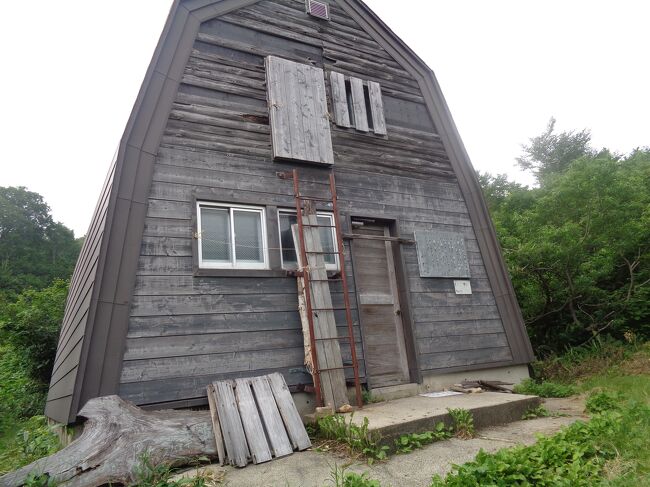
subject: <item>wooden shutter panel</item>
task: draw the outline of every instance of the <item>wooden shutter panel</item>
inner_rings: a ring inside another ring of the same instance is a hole
[[[323,70],[312,66],[297,63],[269,55],[266,59],[267,86],[273,151],[274,158],[329,164],[334,163]]]
[[[387,133],[382,96],[381,91],[381,87],[378,83],[370,81],[368,83],[370,103],[371,108],[374,132],[375,134],[386,135]]]
[[[355,125],[357,130],[365,132],[369,131],[364,92],[362,79],[351,77],[350,80],[352,95],[354,114]]]
[[[332,72],[330,74],[330,80],[332,95],[332,101],[335,119],[335,123],[340,126],[347,127],[351,127],[351,123],[348,109],[347,96],[345,82],[345,78],[342,73]]]

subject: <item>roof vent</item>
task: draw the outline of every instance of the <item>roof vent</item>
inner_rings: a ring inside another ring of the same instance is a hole
[[[326,20],[330,20],[329,13],[329,8],[327,4],[323,2],[312,0],[306,0],[306,10],[310,15]]]

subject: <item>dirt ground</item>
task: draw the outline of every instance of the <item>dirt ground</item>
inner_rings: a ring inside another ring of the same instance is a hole
[[[369,477],[380,481],[382,486],[429,486],[433,474],[446,474],[453,464],[459,464],[472,460],[481,449],[490,452],[520,444],[533,444],[538,434],[551,435],[563,427],[579,419],[584,419],[584,398],[572,397],[564,399],[545,399],[545,407],[550,411],[561,414],[561,416],[541,418],[482,429],[477,432],[477,437],[469,440],[452,439],[436,443],[406,455],[393,455],[388,460],[370,466],[363,462],[354,461],[328,452],[308,451],[298,453],[273,461],[240,469],[229,467],[209,466],[204,468],[212,473],[213,478],[222,478],[224,486],[260,486],[319,487],[333,485],[330,477],[334,467],[348,466],[349,471],[360,473],[367,472]],[[195,475],[195,471],[183,475]]]

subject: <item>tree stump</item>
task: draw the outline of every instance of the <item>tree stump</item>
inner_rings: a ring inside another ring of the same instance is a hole
[[[216,457],[217,452],[209,411],[144,411],[114,395],[89,400],[78,415],[87,419],[81,436],[67,447],[52,455],[38,460],[29,465],[0,477],[0,486],[5,487],[21,486],[30,474],[46,474],[66,487],[93,487],[108,484],[127,484],[133,481],[132,473],[141,462],[142,455],[146,453],[152,464],[164,463],[182,466],[198,456]]]

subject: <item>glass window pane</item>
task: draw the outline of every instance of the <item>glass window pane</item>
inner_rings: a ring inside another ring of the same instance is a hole
[[[281,213],[279,218],[280,220],[280,237],[282,252],[282,260],[285,268],[293,268],[297,267],[297,258],[293,238],[291,227],[292,225],[297,224],[297,218],[295,214],[289,213]]]
[[[226,262],[231,262],[231,246],[230,225],[229,210],[223,208],[205,207],[201,207],[201,229],[200,233],[202,250],[202,258],[207,261]]]
[[[257,263],[264,262],[261,222],[261,213],[257,212],[243,211],[234,210],[235,253],[237,262],[255,262]]]
[[[321,227],[319,230],[322,248],[323,248],[323,252],[328,252],[324,257],[326,264],[335,265],[336,263],[336,256],[332,253],[336,251],[334,246],[333,233],[333,228],[327,228]],[[333,224],[332,218],[324,216],[318,216],[317,220],[319,225],[331,227]]]

